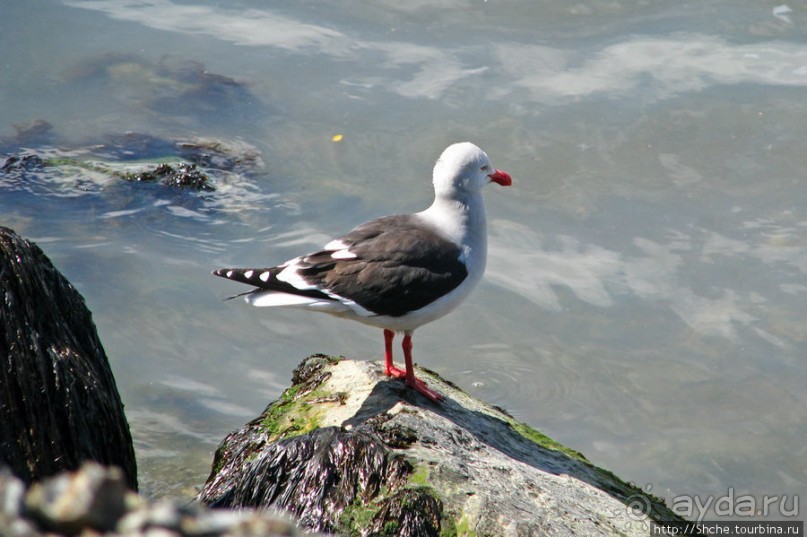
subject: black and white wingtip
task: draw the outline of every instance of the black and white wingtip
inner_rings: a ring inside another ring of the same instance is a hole
[[[213,275],[238,282],[257,287],[265,286],[270,280],[272,276],[271,269],[257,269],[251,268],[247,269],[235,268],[222,268],[211,271]]]
[[[288,270],[288,264],[276,267],[264,268],[223,268],[212,271],[213,275],[241,283],[254,286],[251,291],[228,297],[230,299],[244,296],[247,302],[254,306],[261,307],[286,306],[314,306],[330,305],[335,302],[334,298],[313,286],[301,286],[278,277],[284,270]]]

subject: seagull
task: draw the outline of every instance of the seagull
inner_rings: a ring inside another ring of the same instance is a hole
[[[385,374],[391,377],[405,380],[405,384],[436,403],[444,398],[415,375],[412,357],[412,337],[415,329],[446,315],[457,307],[480,281],[485,269],[487,253],[486,216],[482,194],[483,187],[491,181],[505,187],[513,183],[510,175],[493,167],[486,153],[470,142],[451,144],[437,160],[433,170],[434,201],[426,210],[412,214],[385,216],[360,225],[344,235],[329,242],[319,251],[293,258],[280,265],[264,268],[223,268],[212,271],[215,276],[254,286],[253,290],[235,296],[244,296],[247,303],[259,307],[293,307],[326,313],[383,329],[385,346]],[[403,333],[402,349],[405,361],[405,370],[395,366],[393,360],[393,341],[396,333]]]

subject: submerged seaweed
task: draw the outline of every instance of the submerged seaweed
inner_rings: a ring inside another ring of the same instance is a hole
[[[195,164],[182,162],[172,165],[167,163],[163,163],[140,172],[124,173],[123,178],[130,181],[141,182],[158,182],[166,186],[172,186],[202,191],[213,191],[216,189],[209,183],[209,179],[207,175],[197,168]]]

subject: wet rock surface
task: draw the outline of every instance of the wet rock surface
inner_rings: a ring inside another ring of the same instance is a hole
[[[137,489],[135,458],[129,428],[108,360],[87,307],[82,297],[51,263],[39,247],[6,228],[0,226],[0,388],[0,465],[9,467],[23,481],[30,483],[64,470],[77,468],[85,459],[122,467],[125,481],[129,487]]]
[[[32,152],[25,152],[7,157],[0,166],[0,171],[9,178],[25,181],[29,174],[35,173],[40,175],[48,173],[49,168],[56,170],[60,166],[67,165],[86,168],[88,172],[105,173],[125,181],[149,183],[157,183],[169,187],[186,188],[190,190],[210,192],[216,190],[210,183],[208,175],[198,168],[196,164],[187,162],[143,164],[132,170],[117,170],[113,166],[95,162],[84,162],[68,159],[49,159]]]
[[[318,355],[305,360],[294,373],[294,384],[257,418],[226,438],[217,452],[212,472],[198,498],[205,504],[230,507],[257,506],[277,507],[297,515],[306,528],[355,535],[647,535],[652,521],[680,521],[660,500],[630,485],[498,409],[473,398],[424,369],[428,383],[447,397],[437,405],[383,375],[380,363],[357,362]]]
[[[226,457],[234,457],[239,467],[249,466],[250,472],[247,479],[228,481],[226,472],[217,474],[219,478],[205,489],[205,502],[212,507],[254,507],[271,506],[291,512],[305,527],[321,531],[334,532],[340,528],[339,517],[352,505],[364,505],[380,495],[382,487],[398,487],[411,471],[411,466],[403,458],[392,455],[372,432],[359,429],[349,431],[336,427],[322,427],[308,434],[269,444],[263,450],[238,453],[221,453],[216,457],[219,463]],[[398,516],[416,517],[420,510],[410,509]],[[234,440],[230,446],[250,446],[249,442]],[[242,430],[247,436],[250,430]]]
[[[196,505],[181,505],[166,500],[148,502],[129,489],[119,469],[104,467],[94,463],[86,463],[78,471],[60,474],[37,483],[28,488],[7,469],[0,467],[0,535],[11,537],[37,537],[47,535],[109,535],[179,537],[222,537],[233,536],[291,537],[311,535],[299,529],[289,518],[276,514],[247,510],[209,510]]]
[[[59,183],[62,177],[69,178],[76,175],[84,175],[84,183],[76,190],[90,191],[89,185],[102,186],[118,180],[133,182],[156,183],[168,187],[174,187],[196,191],[211,192],[216,190],[210,175],[254,173],[264,165],[257,150],[243,143],[199,138],[184,140],[169,140],[136,133],[126,133],[122,135],[111,135],[102,143],[67,149],[44,148],[40,150],[28,148],[16,150],[6,155],[0,164],[0,186],[12,186],[12,181],[20,185],[41,181]],[[141,162],[149,157],[156,162]],[[61,181],[68,186],[71,181]]]
[[[197,168],[195,164],[181,163],[173,165],[165,163],[159,164],[152,169],[124,174],[123,178],[130,181],[143,182],[158,182],[167,186],[175,186],[181,188],[189,188],[193,190],[210,191],[216,190],[209,183],[209,179],[207,175]]]
[[[285,212],[294,211],[294,207],[274,193],[266,179],[266,168],[259,149],[241,140],[198,137],[163,138],[142,133],[127,132],[120,134],[111,134],[85,144],[75,145],[63,142],[58,145],[14,145],[4,148],[0,139],[0,193],[28,204],[32,195],[38,203],[76,214],[88,209],[100,214],[105,221],[111,218],[146,218],[155,213],[163,212],[172,216],[203,221],[220,213],[228,213],[247,220],[252,213],[279,209]]]

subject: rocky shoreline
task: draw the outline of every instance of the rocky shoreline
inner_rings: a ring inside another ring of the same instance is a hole
[[[7,469],[0,470],[0,534],[4,537],[29,537],[89,535],[108,535],[178,537],[298,537],[314,535],[300,530],[290,518],[280,514],[253,510],[209,510],[196,504],[182,505],[172,501],[149,502],[128,488],[121,471],[114,467],[104,467],[95,463],[86,463],[78,470],[49,478],[28,487]]]

